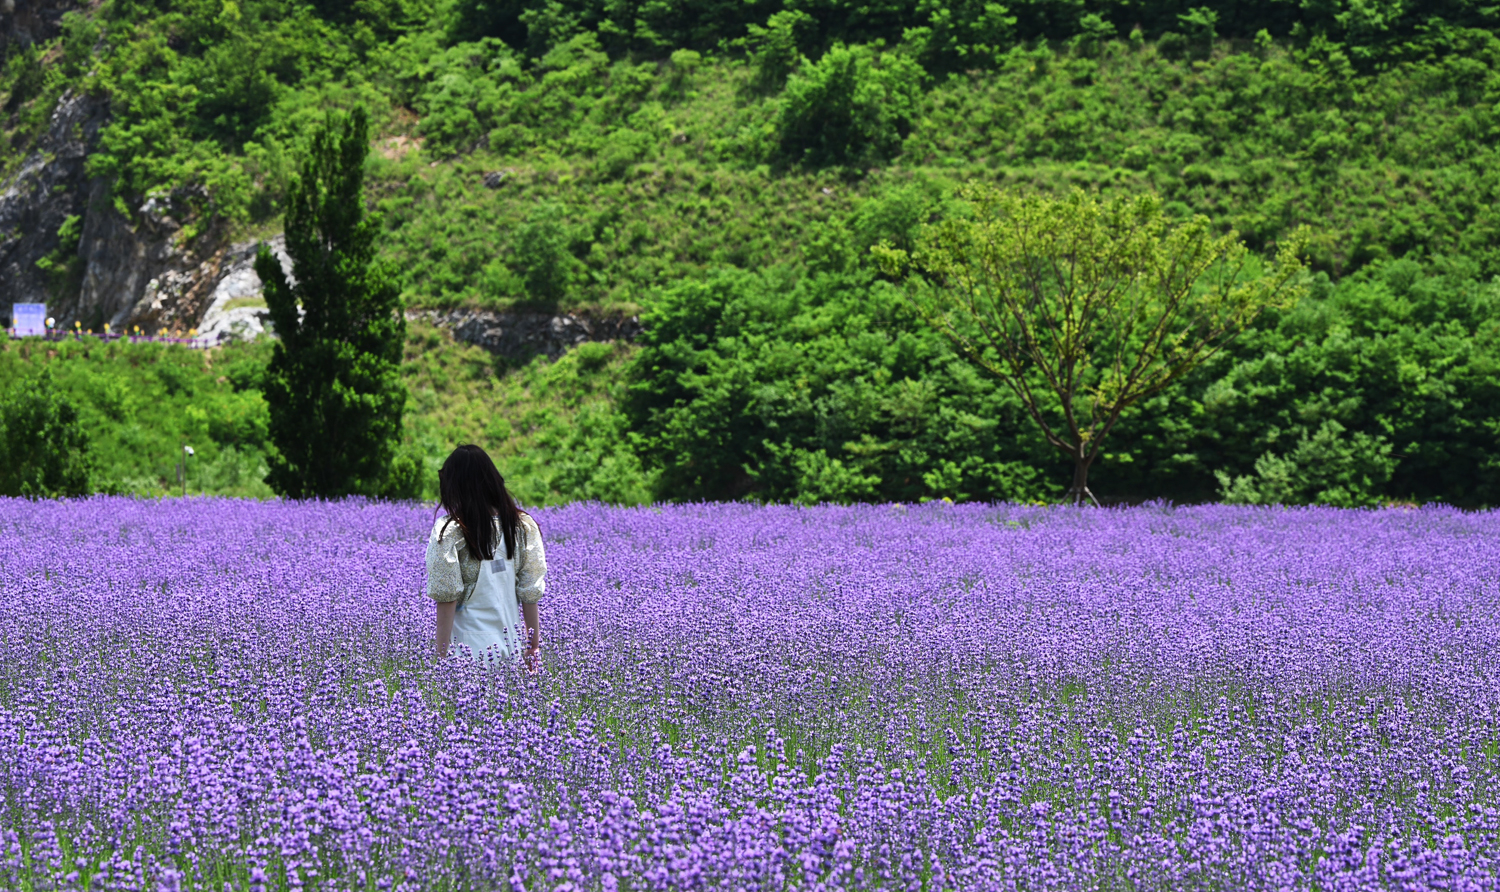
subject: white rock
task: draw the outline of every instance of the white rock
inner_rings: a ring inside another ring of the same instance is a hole
[[[248,242],[232,246],[226,258],[226,273],[220,277],[198,328],[197,344],[208,346],[230,340],[250,340],[268,332],[269,313],[264,304],[229,308],[228,304],[238,299],[262,297],[263,284],[253,267],[259,242]],[[267,243],[280,262],[283,272],[291,279],[292,262],[285,250],[285,237],[277,236]]]

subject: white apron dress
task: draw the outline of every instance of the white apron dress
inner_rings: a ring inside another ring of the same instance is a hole
[[[456,607],[450,653],[464,655],[460,645],[466,645],[474,658],[491,669],[516,664],[520,659],[522,637],[519,628],[521,621],[515,588],[516,570],[514,561],[505,559],[503,540],[498,542],[494,559],[482,561],[472,595]]]

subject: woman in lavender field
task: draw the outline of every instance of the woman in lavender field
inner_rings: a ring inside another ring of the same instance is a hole
[[[436,650],[439,657],[446,656],[451,645],[467,645],[473,658],[493,667],[513,663],[520,652],[518,606],[528,634],[524,654],[526,666],[534,672],[539,665],[539,601],[545,589],[545,556],[540,531],[535,521],[515,504],[491,458],[477,445],[463,445],[454,450],[439,472],[440,510],[444,513],[434,521],[426,552],[427,592],[436,605]]]

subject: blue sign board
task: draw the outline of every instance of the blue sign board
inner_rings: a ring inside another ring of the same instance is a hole
[[[12,305],[12,328],[17,336],[43,336],[46,332],[47,305],[39,303],[17,303]]]

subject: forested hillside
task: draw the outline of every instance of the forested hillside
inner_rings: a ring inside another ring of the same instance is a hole
[[[1500,43],[1496,8],[1476,3],[1148,4],[1062,2],[894,4],[523,2],[109,0],[65,15],[55,37],[4,48],[2,179],[18,170],[63,95],[106,96],[110,115],[86,161],[128,218],[152,195],[170,195],[179,245],[273,234],[301,140],[326,109],[365,104],[379,126],[368,201],[385,216],[385,254],[401,268],[409,307],[555,307],[642,313],[648,330],[639,344],[566,360],[583,407],[541,420],[520,396],[485,404],[465,381],[520,395],[554,371],[489,364],[463,375],[416,370],[457,347],[416,337],[409,352],[416,413],[406,445],[433,462],[455,437],[474,437],[529,469],[527,498],[1040,499],[1057,497],[1067,477],[1005,393],[958,361],[868,260],[874,243],[908,244],[920,226],[951,212],[955,187],[973,179],[1025,191],[1159,192],[1176,215],[1202,214],[1264,253],[1298,225],[1311,229],[1312,294],[1302,305],[1270,316],[1186,384],[1127,417],[1096,476],[1100,492],[1118,497],[1368,504],[1393,498],[1490,505],[1499,500],[1496,275],[1500,270]],[[77,231],[53,232],[52,288],[73,289]],[[122,470],[108,485],[143,488]]]

